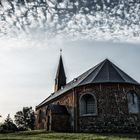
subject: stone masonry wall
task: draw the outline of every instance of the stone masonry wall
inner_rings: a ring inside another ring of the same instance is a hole
[[[70,115],[70,119],[67,121],[69,122],[67,130],[69,131],[82,132],[80,131],[87,132],[136,132],[140,132],[140,114],[130,114],[128,111],[128,107],[127,94],[130,90],[134,90],[140,98],[140,87],[128,84],[127,85],[123,84],[95,84],[93,85],[87,85],[75,88],[75,89],[70,91],[62,96],[51,102],[52,103],[56,104],[65,105],[66,106],[68,110]],[[86,93],[90,93],[94,94],[97,100],[97,115],[95,116],[80,116],[79,108],[79,100],[81,95],[85,94]],[[40,122],[37,121],[37,125],[36,125],[38,129],[45,129],[47,125],[47,115],[46,117],[42,117],[42,121]],[[63,119],[64,116],[62,115],[57,123],[53,122],[51,127],[53,127],[59,131],[59,123],[66,124],[66,120],[68,119]],[[45,116],[45,112],[48,105],[44,105],[44,106],[38,109],[37,110],[37,115],[41,109]],[[52,116],[52,121],[54,121],[57,117],[59,116]],[[76,114],[74,117],[74,113]]]
[[[91,132],[89,131],[100,132],[139,132],[140,130],[140,115],[138,114],[129,114],[128,110],[127,93],[131,90],[137,91],[136,92],[137,94],[140,98],[140,88],[132,85],[128,85],[114,84],[110,85],[105,84],[107,85],[102,85],[90,86],[92,85],[82,87],[78,93],[77,102],[78,109],[77,110],[77,125],[78,131]],[[82,94],[86,94],[84,93],[90,93],[94,94],[97,100],[97,115],[95,116],[80,116],[79,107],[79,99]]]

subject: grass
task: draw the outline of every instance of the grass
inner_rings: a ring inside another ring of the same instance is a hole
[[[0,139],[3,140],[140,140],[140,135],[120,134],[96,134],[88,133],[90,134],[86,133],[58,133],[54,132],[38,131],[28,131],[24,132],[21,132],[5,134],[0,134]]]

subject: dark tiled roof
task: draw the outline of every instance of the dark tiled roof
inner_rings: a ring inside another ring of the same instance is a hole
[[[65,85],[66,86],[62,89],[57,91],[58,92],[53,93],[46,99],[40,104],[36,107],[39,107],[51,100],[61,95],[67,91],[75,87],[84,85],[88,84],[105,83],[124,83],[138,85],[140,84],[132,78],[120,69],[114,64],[107,59],[105,59],[105,60],[98,64],[94,67],[90,69],[78,77],[76,78],[72,81]]]
[[[51,110],[53,112],[51,113],[58,114],[69,114],[65,106],[64,105],[60,105],[50,104],[47,109],[47,110]]]

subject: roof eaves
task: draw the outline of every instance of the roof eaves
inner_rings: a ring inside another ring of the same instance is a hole
[[[37,108],[38,108],[44,105],[45,104],[46,104],[50,101],[62,95],[75,87],[76,86],[72,86],[72,87],[65,90],[64,91],[65,87],[64,89],[60,89],[59,91],[53,93],[47,98],[36,107]]]

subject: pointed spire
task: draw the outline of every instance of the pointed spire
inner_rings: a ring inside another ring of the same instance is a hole
[[[66,77],[64,68],[63,64],[62,55],[62,49],[60,49],[60,57],[58,66],[55,80],[55,86],[54,91],[58,91],[60,89],[64,86],[66,85]]]

